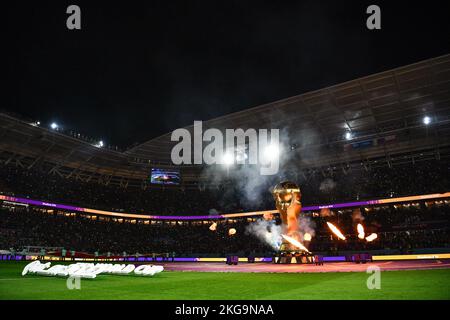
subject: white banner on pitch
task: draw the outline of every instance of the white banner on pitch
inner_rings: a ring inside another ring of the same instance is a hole
[[[35,274],[49,276],[63,276],[61,277],[75,276],[81,278],[94,279],[99,274],[106,274],[125,275],[133,273],[137,275],[146,276],[152,276],[164,270],[163,266],[153,265],[142,265],[136,266],[132,264],[118,264],[96,263],[98,264],[90,263],[78,263],[67,265],[57,265],[51,266],[51,262],[43,263],[37,260],[25,266],[22,272],[22,276],[29,274]]]

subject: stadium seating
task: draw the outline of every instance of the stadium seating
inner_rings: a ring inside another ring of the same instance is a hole
[[[273,255],[273,247],[258,238],[246,229],[250,222],[244,218],[233,221],[221,221],[214,232],[209,229],[211,223],[166,223],[144,224],[139,221],[132,223],[92,220],[81,215],[30,207],[4,206],[0,212],[0,249],[10,249],[19,250],[26,246],[59,247],[92,254],[93,252],[121,254],[125,251],[131,254],[175,253],[179,255],[190,256],[206,254],[223,256],[234,254],[242,256]],[[150,188],[146,190],[103,185],[62,177],[37,170],[29,170],[9,164],[0,167],[0,193],[84,207],[130,213],[141,213],[163,215],[202,215],[210,213],[240,212],[250,210],[273,209],[273,201],[269,192],[257,203],[244,202],[240,190],[227,185],[226,198],[223,189],[207,190],[171,188]],[[428,203],[422,202],[413,205],[405,204],[382,206],[372,209],[356,208],[368,232],[377,232],[380,238],[373,242],[359,241],[355,233],[355,209],[334,210],[327,216],[311,216],[316,235],[308,245],[310,250],[331,255],[346,251],[389,250],[405,253],[424,248],[449,248],[448,218],[450,213],[448,201]],[[366,199],[449,191],[448,164],[444,161],[429,162],[410,164],[392,170],[388,167],[372,169],[360,175],[354,174],[349,176],[336,172],[332,177],[312,176],[301,182],[303,205],[339,201]],[[347,241],[340,241],[330,238],[330,233],[326,226],[326,221],[335,222],[348,237]],[[237,229],[237,236],[228,236],[229,227]],[[333,179],[333,184],[324,184],[325,179]]]

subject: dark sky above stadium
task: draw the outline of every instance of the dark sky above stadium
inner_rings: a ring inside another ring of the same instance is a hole
[[[194,120],[204,120],[414,62],[450,52],[450,25],[445,1],[279,1],[152,1],[139,2],[61,1],[5,2],[2,6],[2,18],[7,24],[7,35],[2,47],[8,54],[5,67],[7,84],[5,92],[6,100],[0,108],[36,120],[47,126],[54,121],[63,126],[123,147],[155,137],[177,128],[192,124]],[[71,31],[66,28],[66,7],[71,4],[80,5],[82,14],[82,30]],[[371,4],[379,4],[382,15],[382,30],[371,31],[366,28],[366,7]]]

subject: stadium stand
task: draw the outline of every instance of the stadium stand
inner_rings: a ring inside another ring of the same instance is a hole
[[[11,196],[26,197],[40,200],[106,210],[131,213],[141,213],[165,215],[201,215],[216,211],[220,213],[265,210],[274,207],[268,187],[256,202],[243,201],[240,190],[231,184],[224,185],[219,188],[193,189],[165,188],[151,188],[145,189],[112,185],[103,185],[93,182],[87,182],[71,178],[65,178],[55,174],[50,174],[36,170],[25,170],[20,167],[10,165],[0,167],[0,180],[4,188],[3,193]],[[449,162],[442,160],[430,161],[406,164],[392,168],[387,167],[356,171],[351,174],[345,174],[338,170],[325,177],[320,173],[309,176],[306,180],[300,179],[304,205],[351,201],[357,199],[371,199],[413,195],[429,193],[443,193],[450,190],[449,169]],[[223,198],[226,189],[227,197]],[[324,188],[328,184],[332,185]]]
[[[170,151],[174,144],[169,133],[121,151],[117,148],[100,148],[93,139],[80,139],[77,134],[50,129],[16,115],[0,112],[0,194],[115,212],[157,215],[202,215],[274,209],[274,204],[268,188],[283,180],[293,180],[301,186],[303,205],[311,205],[449,192],[450,146],[450,54],[242,111],[204,122],[204,128],[282,128],[289,138],[284,147],[286,159],[278,175],[266,179],[253,191],[252,176],[239,175],[228,178],[228,171],[218,168],[205,174],[205,165],[188,165],[174,166],[170,161]],[[271,247],[244,230],[255,218],[242,218],[220,222],[216,232],[209,230],[211,222],[151,221],[127,219],[93,218],[78,213],[12,204],[2,201],[0,248],[20,250],[23,246],[66,247],[82,252],[110,251],[149,254],[157,252],[175,252],[179,254],[226,254],[271,253]],[[331,210],[331,218],[349,235],[348,241],[338,242],[331,240],[321,215],[309,217],[316,225],[316,234],[309,246],[314,251],[379,250],[395,250],[403,252],[427,248],[449,247],[448,226],[448,199],[414,203],[360,208],[368,229],[379,234],[379,238],[371,243],[358,241],[354,234],[353,208],[340,211]],[[151,185],[149,177],[152,168],[179,169],[182,179],[178,186]],[[228,236],[228,224],[238,230],[237,236]],[[249,200],[248,189],[256,196]]]
[[[268,245],[249,232],[247,226],[255,220],[241,219],[219,222],[216,231],[209,230],[211,221],[186,222],[162,221],[146,224],[142,221],[104,220],[93,220],[81,215],[53,210],[47,210],[30,207],[3,207],[0,211],[0,248],[13,248],[17,253],[27,246],[64,247],[68,250],[91,253],[98,251],[105,256],[109,251],[114,255],[121,255],[124,251],[130,254],[146,255],[150,256],[154,253],[174,253],[178,256],[191,256],[236,254],[241,256],[256,255],[272,255],[275,251]],[[332,239],[322,216],[309,218],[314,227],[316,235],[308,248],[315,252],[323,252],[327,254],[337,254],[347,251],[392,250],[396,253],[409,253],[426,248],[448,248],[450,244],[448,217],[450,212],[450,201],[426,205],[422,202],[419,207],[404,206],[380,208],[364,215],[364,222],[367,232],[377,231],[379,240],[371,242],[358,241],[355,232],[355,222],[352,218],[352,210],[339,213],[334,211],[331,221],[339,225],[348,237],[347,241],[338,242]],[[229,227],[238,230],[237,236],[228,236]]]

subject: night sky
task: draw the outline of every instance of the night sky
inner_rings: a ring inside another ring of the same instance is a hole
[[[441,55],[450,53],[450,33],[449,10],[443,1],[264,1],[153,1],[133,2],[61,1],[47,2],[38,0],[31,3],[2,3],[2,19],[8,25],[1,50],[7,53],[4,93],[6,100],[0,108],[41,122],[45,126],[54,121],[63,126],[122,147],[147,140],[177,128],[192,124],[194,120],[204,120],[385,70]],[[381,6],[382,30],[369,31],[366,27],[366,9],[371,3]],[[80,5],[82,14],[82,30],[66,29],[66,7],[71,4]]]

